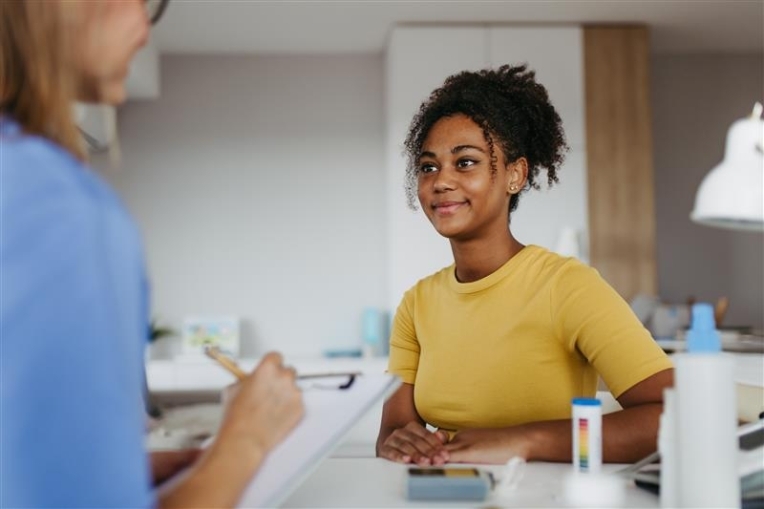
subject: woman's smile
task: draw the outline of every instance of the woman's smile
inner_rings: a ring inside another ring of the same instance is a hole
[[[431,206],[437,215],[444,216],[449,216],[453,215],[457,212],[464,206],[468,204],[468,201],[464,200],[465,201],[442,201],[433,203]]]

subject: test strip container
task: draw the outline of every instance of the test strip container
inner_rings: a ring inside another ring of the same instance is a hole
[[[572,452],[574,471],[584,473],[597,473],[601,471],[602,461],[602,404],[597,398],[573,398],[572,403],[572,428],[573,448]]]

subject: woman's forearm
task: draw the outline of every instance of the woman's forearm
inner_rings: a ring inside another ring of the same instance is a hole
[[[603,461],[610,463],[632,463],[656,450],[658,422],[662,407],[661,403],[649,403],[614,412],[603,416]],[[529,423],[518,427],[527,435],[529,446],[528,460],[564,462],[572,460],[572,420],[558,420]]]
[[[603,416],[603,461],[611,463],[632,463],[644,457],[657,450],[657,439],[659,420],[663,407],[662,403],[645,403]]]
[[[262,451],[251,448],[246,454],[235,444],[228,442],[211,446],[191,469],[158,490],[158,507],[163,508],[232,508],[236,506],[244,490],[258,470],[264,458]]]

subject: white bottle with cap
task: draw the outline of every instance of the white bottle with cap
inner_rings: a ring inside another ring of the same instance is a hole
[[[740,492],[740,483],[737,470],[737,416],[733,358],[727,354],[722,353],[719,335],[715,328],[712,305],[704,303],[693,305],[691,327],[687,335],[687,352],[675,356],[676,399],[677,407],[676,419],[678,442],[676,452],[678,480],[677,500],[680,507],[739,507],[741,503]]]
[[[600,472],[602,464],[602,406],[599,399],[581,397],[572,399],[572,443],[573,447],[572,454],[574,471],[578,472],[595,474]]]

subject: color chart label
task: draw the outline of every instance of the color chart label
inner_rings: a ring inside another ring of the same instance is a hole
[[[588,419],[581,418],[578,422],[579,450],[578,452],[580,469],[583,471],[588,471],[589,465],[589,450],[588,446],[589,438],[589,428]]]

